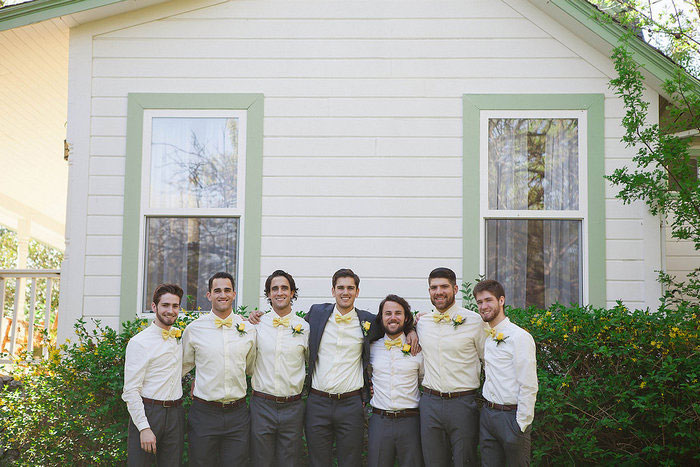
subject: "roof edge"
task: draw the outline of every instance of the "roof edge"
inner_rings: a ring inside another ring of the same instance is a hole
[[[605,22],[597,20],[594,16],[607,15],[586,0],[548,0],[554,5],[597,35],[613,47],[619,46],[619,39],[628,32],[624,27],[615,21]],[[668,80],[673,80],[676,70],[682,70],[687,77],[694,92],[700,93],[700,81],[642,39],[636,37],[628,43],[635,60],[640,66],[663,83]]]
[[[5,7],[0,9],[0,31],[3,31],[47,20],[54,18],[125,1],[126,0],[35,0],[29,2]]]

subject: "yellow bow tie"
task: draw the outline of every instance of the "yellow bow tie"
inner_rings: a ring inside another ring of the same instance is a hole
[[[290,317],[288,316],[283,318],[275,317],[273,319],[273,326],[276,327],[282,325],[286,327],[289,327],[290,323]]]
[[[214,321],[216,327],[219,328],[223,326],[229,327],[230,328],[232,326],[233,322],[232,317],[229,316],[228,318],[224,319],[223,320],[217,317]]]
[[[161,329],[161,334],[163,339],[166,340],[169,338],[176,338],[180,336],[180,330],[176,328],[172,328],[169,330]]]
[[[344,314],[346,315],[335,314],[335,319],[336,323],[342,323],[342,322],[346,323],[350,323],[352,319],[352,314],[350,313]]]
[[[492,328],[488,327],[490,328],[485,328],[484,330],[488,336],[495,337],[496,335],[496,330]]]
[[[402,347],[402,343],[400,337],[399,339],[391,340],[386,340],[384,341],[385,347],[390,351],[392,347],[396,347],[400,348]]]
[[[451,319],[448,313],[441,314],[437,312],[436,311],[433,315],[434,322],[436,323],[440,323],[442,321],[449,322],[452,320]]]

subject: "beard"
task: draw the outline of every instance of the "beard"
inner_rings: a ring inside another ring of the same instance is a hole
[[[167,317],[162,314],[158,312],[155,313],[155,318],[161,323],[166,326],[172,326],[176,320],[178,318],[176,317]]]
[[[399,326],[395,332],[391,333],[392,334],[394,335],[403,333],[405,328],[405,323]],[[382,326],[386,335],[388,335],[390,334],[387,327],[382,323]]]

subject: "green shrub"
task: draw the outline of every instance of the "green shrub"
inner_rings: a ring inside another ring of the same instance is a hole
[[[13,376],[22,383],[21,388],[12,390],[6,386],[0,393],[0,422],[2,446],[9,451],[0,462],[21,465],[114,465],[126,462],[126,441],[129,415],[122,399],[124,356],[128,340],[147,325],[145,318],[124,323],[121,332],[102,326],[97,322],[93,330],[89,330],[82,319],[75,324],[76,339],[50,351],[50,357],[44,361],[29,363],[18,360]],[[175,325],[182,328],[198,315],[184,313]],[[183,383],[183,390],[189,392],[190,381],[187,377]],[[20,459],[10,459],[13,455]]]
[[[533,432],[533,463],[537,465],[590,465],[613,464],[690,465],[700,463],[700,382],[699,329],[697,308],[658,311],[629,311],[620,305],[610,310],[556,305],[547,311],[510,309],[508,313],[511,320],[529,331],[537,343],[539,388]],[[24,385],[20,389],[0,391],[0,424],[2,445],[21,454],[18,465],[112,465],[125,463],[128,413],[121,399],[124,351],[129,338],[145,324],[145,319],[125,323],[121,332],[99,326],[90,332],[82,321],[76,324],[77,340],[63,346],[60,354],[55,348],[47,361],[19,366],[16,375]],[[182,328],[194,315],[185,314],[177,325]],[[186,377],[182,389],[189,394],[189,381]],[[7,455],[0,464],[8,462]]]
[[[537,345],[539,387],[533,431],[533,460],[535,464],[550,465],[556,464],[697,465],[700,461],[700,348],[698,338],[699,327],[697,309],[660,310],[656,312],[627,310],[619,304],[612,309],[554,306],[547,311],[511,309],[507,312],[511,320],[531,333]]]

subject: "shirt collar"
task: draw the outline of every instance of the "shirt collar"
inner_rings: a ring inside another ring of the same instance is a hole
[[[455,301],[451,307],[447,309],[444,313],[439,312],[437,309],[434,309],[434,313],[437,314],[448,314],[451,318],[455,314],[460,307],[458,305],[456,299]]]
[[[504,317],[506,318],[493,328],[493,329],[497,331],[501,331],[505,329],[510,323],[510,321],[508,317]]]
[[[344,315],[342,315],[339,311],[336,304],[334,306],[332,315],[346,316],[347,314],[356,315],[356,309],[354,308]]]
[[[212,321],[219,317],[215,314],[214,314],[212,310],[209,310],[211,311],[201,318],[206,318]],[[230,317],[233,321],[237,321],[238,314],[232,311],[227,317],[220,319],[226,319]]]
[[[406,343],[405,334],[403,333],[401,333],[399,337],[400,341],[401,341],[402,345]],[[387,337],[389,336],[385,334],[383,340],[383,342],[394,340]]]

